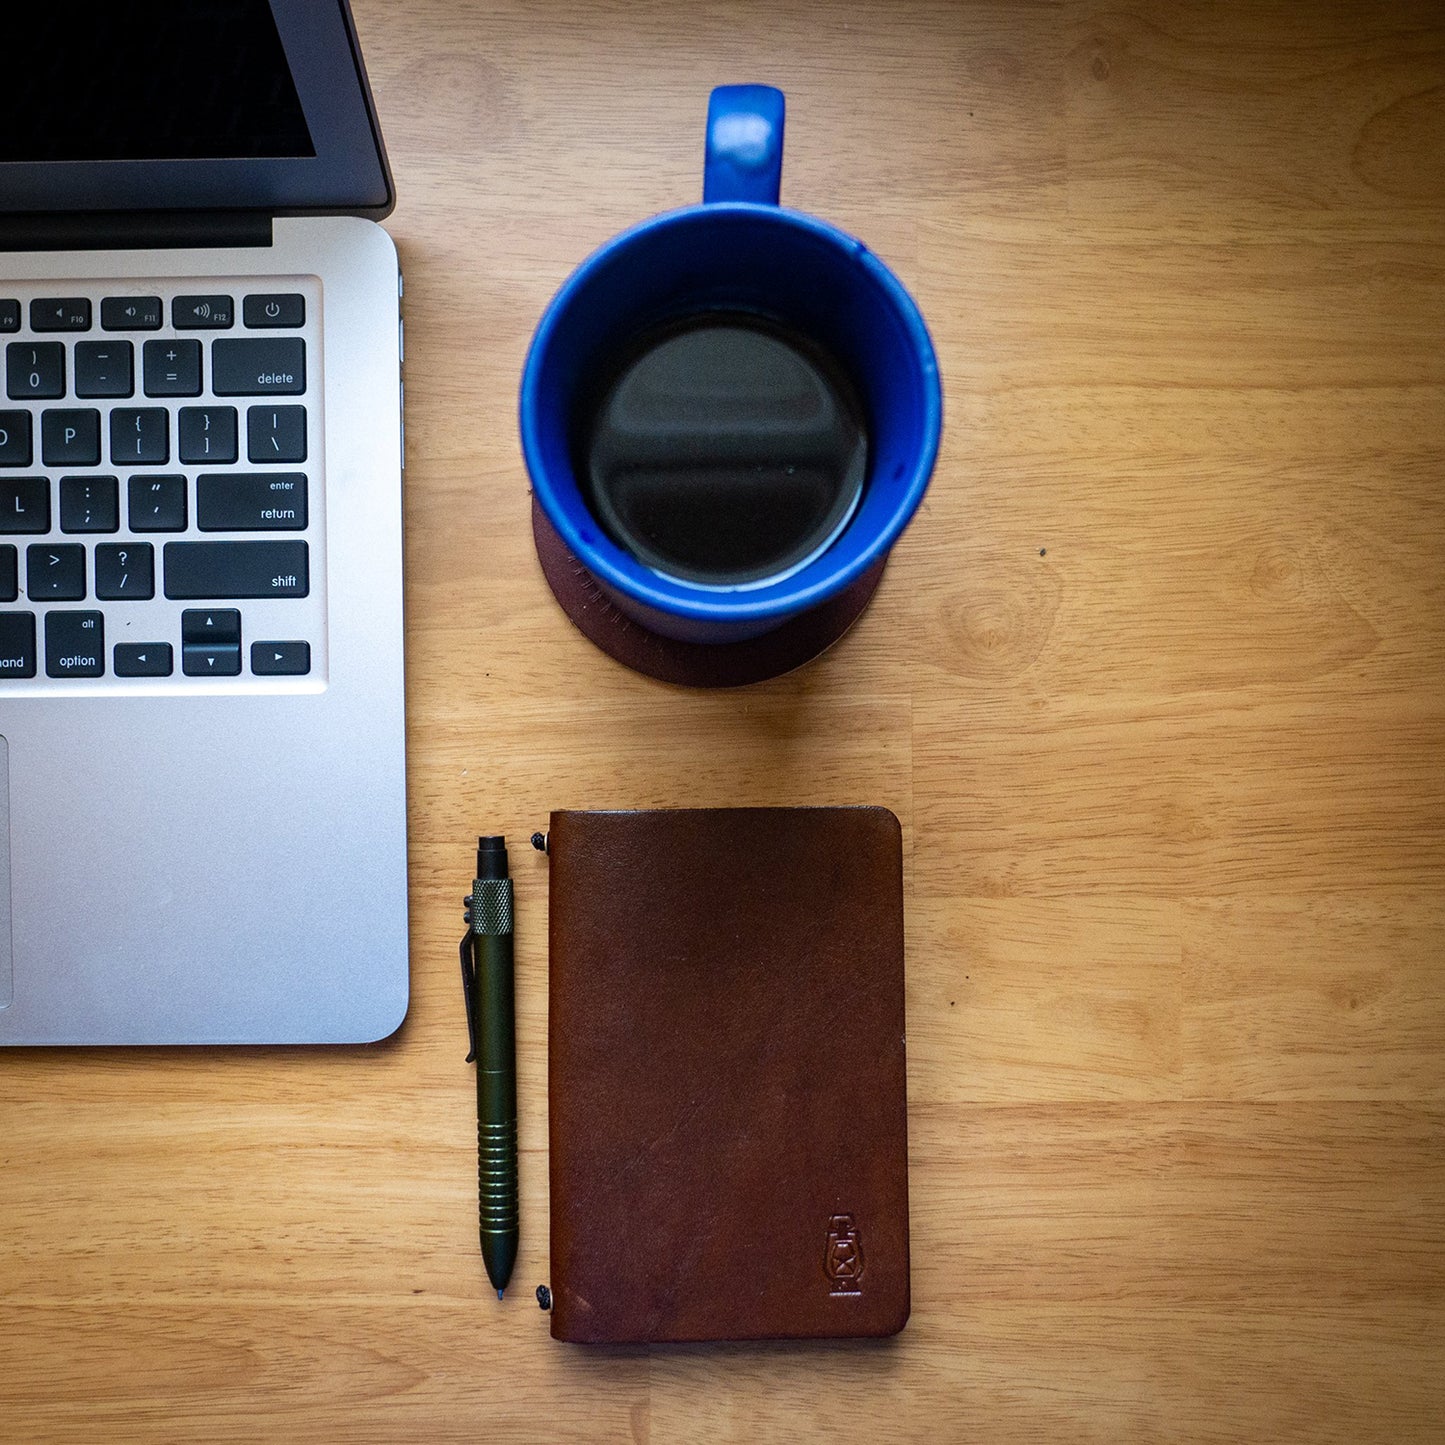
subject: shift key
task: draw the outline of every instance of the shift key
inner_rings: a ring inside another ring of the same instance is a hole
[[[217,396],[282,395],[300,394],[305,391],[305,342],[301,337],[257,337],[217,339],[212,345],[212,391]]]
[[[164,594],[169,599],[223,600],[274,597],[306,597],[309,592],[309,544],[299,540],[259,541],[177,541],[164,544]]]

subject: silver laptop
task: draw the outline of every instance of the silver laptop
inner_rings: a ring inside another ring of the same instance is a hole
[[[374,219],[391,209],[391,182],[349,12],[343,0],[48,0],[6,17],[6,84],[0,88],[0,973],[0,1045],[361,1042],[385,1036],[400,1024],[408,1001],[401,559],[400,285],[395,248]]]

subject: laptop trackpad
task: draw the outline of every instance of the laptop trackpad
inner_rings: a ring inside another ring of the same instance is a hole
[[[10,825],[8,761],[8,745],[4,737],[0,735],[0,1009],[9,1006],[13,998],[13,953],[11,915]]]

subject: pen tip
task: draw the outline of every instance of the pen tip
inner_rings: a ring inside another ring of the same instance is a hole
[[[498,1289],[497,1294],[499,1301],[503,1300],[504,1294],[503,1289]]]

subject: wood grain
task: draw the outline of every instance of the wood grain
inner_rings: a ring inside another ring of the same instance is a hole
[[[1379,4],[780,0],[354,1],[401,200],[390,221],[407,274],[407,574],[413,1010],[397,1038],[372,1050],[9,1054],[0,1067],[0,1438],[619,1441],[1439,1441],[1445,1434],[1445,69],[1445,22],[1434,0]],[[906,830],[914,1319],[892,1344],[587,1351],[554,1346],[530,1293],[546,1276],[546,863],[521,844],[552,807],[857,801],[893,807]],[[832,652],[796,675],[729,695],[692,694],[630,675],[589,646],[556,611],[533,559],[514,414],[518,376],[535,318],[574,264],[624,224],[697,196],[707,89],[742,79],[779,83],[790,98],[785,199],[864,236],[913,288],[932,326],[946,380],[946,438],[931,492],[861,623]],[[475,1243],[474,1115],[454,948],[475,833],[505,830],[517,851],[523,1250],[506,1302],[489,1297]]]

